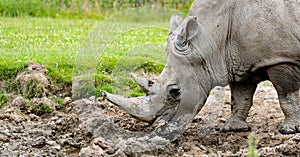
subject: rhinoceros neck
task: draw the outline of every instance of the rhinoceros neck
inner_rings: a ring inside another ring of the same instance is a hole
[[[229,72],[227,67],[226,64],[225,45],[226,41],[226,35],[228,24],[224,18],[226,18],[227,17],[222,17],[219,15],[215,15],[215,17],[213,17],[206,19],[203,18],[201,22],[200,20],[199,22],[201,26],[201,32],[197,39],[197,43],[196,44],[202,57],[205,62],[206,71],[209,73],[210,78],[212,86],[212,88],[216,86],[225,86],[228,84],[229,80]]]

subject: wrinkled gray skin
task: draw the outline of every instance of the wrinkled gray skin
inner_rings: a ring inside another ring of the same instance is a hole
[[[188,16],[184,19],[177,14],[171,17],[167,48],[167,60],[165,68],[156,80],[152,81],[140,78],[134,78],[147,93],[147,97],[137,98],[124,98],[120,96],[105,93],[107,99],[138,119],[149,122],[160,123],[163,119],[166,124],[160,124],[155,131],[149,134],[149,139],[156,137],[170,141],[174,140],[180,132],[184,131],[192,117],[199,112],[206,100],[210,91],[216,86],[225,86],[229,84],[232,92],[232,116],[220,130],[227,131],[246,131],[251,130],[246,120],[249,110],[252,105],[253,95],[258,83],[265,80],[270,80],[277,90],[281,107],[286,119],[279,126],[279,131],[284,134],[300,133],[300,98],[299,94],[300,78],[300,2],[296,0],[270,0],[266,1],[248,0],[226,0],[212,1],[196,0],[192,6]]]

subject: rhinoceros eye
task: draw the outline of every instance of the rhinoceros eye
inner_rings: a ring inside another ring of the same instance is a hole
[[[182,36],[178,36],[176,40],[174,42],[174,47],[173,45],[174,49],[174,53],[175,52],[181,55],[187,55],[189,51],[189,41],[185,39],[184,40]]]
[[[180,95],[180,89],[178,85],[172,85],[168,86],[168,93],[173,99],[177,99]]]

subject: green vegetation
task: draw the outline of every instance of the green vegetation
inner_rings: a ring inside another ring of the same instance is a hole
[[[2,94],[1,92],[0,97],[0,108],[2,108],[7,102],[8,104],[8,99],[3,92]]]
[[[37,97],[38,98],[42,97],[44,93],[44,89],[43,85],[39,84],[36,80],[29,80],[29,81],[22,85],[20,88],[22,91],[22,93],[24,97],[29,99]]]
[[[60,98],[56,98],[52,101],[54,102],[60,105],[58,106],[61,108],[65,107],[64,106],[64,99]]]
[[[249,138],[247,142],[248,144],[249,150],[248,148],[247,156],[250,157],[259,157],[259,155],[260,154],[256,153],[256,150],[258,143],[259,142],[254,133],[251,133],[249,136]]]
[[[47,75],[50,80],[51,87],[51,92],[62,91],[66,89],[70,89],[74,76],[80,76],[91,69],[88,78],[93,78],[94,82],[88,82],[86,86],[80,87],[83,93],[90,96],[91,90],[99,94],[99,89],[105,90],[109,92],[119,92],[124,89],[124,95],[139,96],[144,94],[136,83],[129,79],[128,74],[132,72],[139,72],[159,74],[164,67],[165,59],[165,44],[168,33],[167,27],[171,11],[165,9],[149,11],[149,7],[155,6],[176,9],[187,10],[193,1],[150,0],[140,1],[128,1],[76,0],[2,0],[0,4],[0,79],[6,83],[5,92],[17,91],[17,93],[22,92],[22,88],[33,89],[26,97],[30,98],[38,96],[33,93],[38,91],[39,87],[29,84],[25,87],[21,87],[20,83],[14,81],[14,77],[21,71],[24,71],[29,62],[35,62],[46,66],[47,70]],[[148,5],[148,9],[133,9],[126,14],[121,10]],[[109,18],[103,21],[99,20],[107,17],[113,14],[115,18]]]
[[[35,107],[34,109],[34,113],[39,116],[46,113],[51,113],[52,111],[51,107],[49,105],[45,104],[41,104],[41,105]]]
[[[51,84],[55,84],[58,86],[53,88],[65,88],[62,86],[71,86],[75,61],[89,31],[93,29],[100,21],[94,20],[55,19],[45,18],[6,18],[2,17],[0,20],[1,41],[0,76],[0,80],[8,80],[24,69],[30,61],[45,65],[47,68],[47,74],[51,79]],[[165,54],[163,46],[158,55],[152,54],[158,51],[153,49],[153,44],[165,44],[168,30],[163,28],[155,27],[141,27],[123,33],[117,37],[111,43],[107,43],[107,47],[99,59],[98,64],[93,66],[97,68],[96,81],[97,89],[101,89],[109,91],[113,90],[109,83],[113,82],[110,76],[116,68],[120,70],[120,66],[125,73],[131,70],[136,71],[140,69],[144,69],[148,72],[155,73],[160,73],[164,67],[162,57]],[[18,89],[17,83],[11,83],[10,89]],[[140,90],[134,86],[136,89],[132,95],[139,95]],[[29,92],[27,97],[32,97],[35,95]],[[132,52],[137,48],[139,52]],[[151,43],[147,48],[146,43]]]
[[[0,62],[0,80],[9,80],[15,76],[27,66],[28,62],[36,62],[45,65],[47,69],[47,74],[51,80],[52,89],[59,90],[71,85],[74,74],[73,72],[76,59],[81,50],[86,37],[93,28],[102,21],[86,19],[87,20],[65,19],[37,18],[10,18],[0,17],[1,46],[0,53],[1,53]],[[96,89],[102,89],[111,92],[117,90],[112,88],[114,81],[111,77],[111,73],[118,74],[120,70],[126,73],[137,71],[143,69],[147,72],[159,74],[162,70],[164,65],[165,49],[163,45],[157,48],[157,45],[165,43],[167,38],[168,30],[164,28],[154,27],[145,27],[143,26],[123,33],[116,37],[111,43],[107,43],[107,47],[97,62],[97,65],[90,65],[98,69],[95,77]],[[134,82],[130,80],[125,80],[126,84],[122,86],[129,85],[133,91],[132,96],[142,95],[141,91],[136,85],[130,85]],[[20,90],[20,85],[16,82],[9,82],[7,87],[7,91],[13,91]],[[30,98],[35,97],[35,90],[31,90],[26,97]],[[28,84],[28,89],[34,89],[33,85]],[[93,55],[89,57],[95,58]]]
[[[168,31],[169,30],[157,27],[140,27],[123,33],[107,46],[104,53],[101,56],[97,65],[96,85],[98,89],[102,89],[107,91],[125,95],[126,96],[140,96],[145,94],[141,90],[138,85],[129,78],[128,74],[142,70],[147,73],[151,73],[158,74],[163,70],[165,61],[165,48],[163,44],[166,42]]]
[[[88,18],[103,19],[121,10],[129,8],[145,6],[153,6],[164,7],[168,8],[177,9],[187,12],[187,11],[194,0],[137,0],[139,1],[133,0],[124,1],[118,0],[0,0],[0,16],[13,17],[20,17],[30,16],[35,17],[72,18]]]
[[[15,76],[27,66],[30,61],[45,65],[47,68],[47,75],[51,77],[51,83],[62,84],[62,86],[72,83],[74,61],[78,52],[88,33],[99,21],[95,20],[58,19],[44,18],[14,18],[0,17],[0,55],[1,53],[0,62],[0,80],[9,80]],[[14,89],[18,88],[17,83],[10,83],[9,89]]]

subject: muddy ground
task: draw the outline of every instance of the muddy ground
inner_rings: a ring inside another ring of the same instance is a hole
[[[18,92],[8,94],[0,95],[0,140],[0,157],[6,156],[10,157],[21,156],[128,156],[118,144],[122,143],[123,139],[127,140],[125,134],[115,134],[118,129],[122,129],[128,132],[140,132],[144,133],[153,129],[149,124],[139,121],[133,118],[102,98],[97,98],[93,96],[88,99],[80,99],[75,101],[68,97],[58,98],[55,93],[51,93],[50,83],[46,75],[46,71],[44,66],[33,63],[29,63],[28,68],[23,72],[19,73],[15,80],[19,83]],[[252,127],[252,132],[227,133],[219,132],[220,128],[230,116],[230,92],[228,87],[224,88],[217,88],[211,92],[207,102],[199,113],[193,120],[188,129],[176,140],[164,147],[137,154],[132,154],[135,156],[157,156],[162,157],[171,156],[247,156],[248,146],[247,141],[251,133],[254,133],[259,141],[256,150],[262,156],[300,156],[300,134],[292,135],[283,135],[278,132],[277,125],[283,120],[284,116],[280,108],[276,92],[270,82],[263,82],[257,88],[254,99],[254,104],[251,109],[247,120]],[[6,83],[0,81],[0,94]]]
[[[88,155],[93,156],[123,156],[107,146],[100,145],[101,150],[93,150],[87,149],[94,137],[91,130],[81,126],[84,121],[98,115],[91,113],[98,110],[110,117],[116,125],[132,131],[145,131],[149,126],[132,118],[115,107],[111,104],[99,98],[92,97],[89,99],[84,99],[71,102],[70,98],[66,98],[64,108],[55,108],[52,113],[46,113],[38,116],[25,107],[20,107],[22,103],[20,96],[15,95],[11,95],[9,103],[0,109],[0,156],[79,156],[79,152],[82,156]],[[200,113],[196,116],[191,125],[180,138],[163,148],[149,152],[145,156],[246,156],[248,149],[247,139],[251,132],[229,133],[223,133],[218,130],[226,121],[230,114],[230,93],[228,88],[226,88],[224,105],[220,104],[219,107],[206,105]],[[300,156],[300,134],[292,135],[283,135],[278,132],[277,125],[282,121],[284,117],[279,105],[276,92],[269,82],[260,84],[255,94],[254,105],[251,109],[249,116],[247,120],[252,127],[252,131],[256,136],[259,141],[257,148],[257,152],[262,156]],[[46,101],[44,97],[34,101]],[[82,148],[86,148],[84,154]]]

